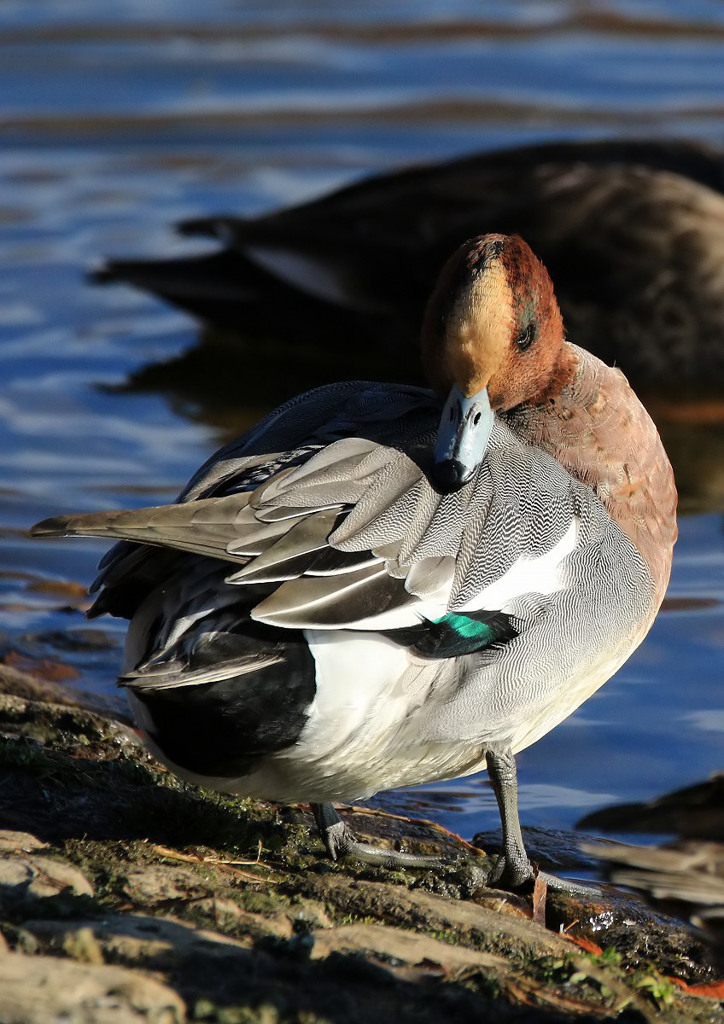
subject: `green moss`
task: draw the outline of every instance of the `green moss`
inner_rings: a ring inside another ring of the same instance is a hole
[[[449,945],[458,946],[465,946],[468,944],[461,941],[461,937],[459,934],[451,930],[442,929],[442,930],[427,931],[426,934],[435,939]]]
[[[333,919],[336,926],[341,926],[357,925],[361,924],[370,925],[375,925],[379,924],[379,918],[368,915],[359,915],[349,913],[339,915]]]
[[[282,1018],[278,1010],[273,1004],[266,1002],[255,1008],[242,1006],[224,1007],[218,1007],[207,999],[201,999],[196,1002],[191,1015],[192,1021],[207,1022],[215,1024],[281,1024]]]
[[[660,1011],[674,1003],[677,989],[671,980],[662,976],[652,965],[647,969],[634,972],[630,980],[631,985],[638,990],[644,992]]]

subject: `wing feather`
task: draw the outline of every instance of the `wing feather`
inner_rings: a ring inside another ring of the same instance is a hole
[[[277,540],[265,549],[242,569],[227,578],[227,582],[236,583],[253,582],[260,583],[295,578],[303,573],[315,562],[318,552],[327,547],[327,538],[338,518],[338,509],[319,512],[301,517]]]
[[[181,499],[177,504],[133,511],[61,517],[37,525],[36,535],[86,534],[163,547],[236,564],[237,568],[225,581],[233,585],[263,584],[268,591],[252,615],[262,622],[301,628],[376,628],[372,623],[411,625],[458,610],[487,606],[478,596],[502,578],[513,582],[505,589],[506,599],[515,600],[515,581],[539,580],[541,574],[521,572],[521,563],[541,561],[568,533],[580,507],[580,487],[554,459],[523,443],[499,420],[493,429],[488,455],[470,481],[456,493],[442,495],[431,485],[424,468],[430,450],[421,444],[437,414],[427,392],[379,390],[369,386],[358,395],[345,392],[345,403],[320,433],[337,433],[344,413],[365,425],[379,420],[387,394],[394,394],[402,409],[398,422],[399,448],[377,443],[373,437],[335,437],[320,446],[318,436],[294,436],[299,447],[265,457],[248,449],[263,445],[264,428],[225,450],[196,476],[187,494],[203,495],[222,487],[230,493]],[[113,550],[103,561],[101,580],[111,588],[110,608],[115,587],[123,610],[168,573],[168,562],[128,543]],[[265,429],[277,439],[282,433],[278,412]],[[303,414],[304,402],[290,405],[287,412]],[[558,572],[558,562],[551,560],[550,573]],[[328,402],[323,393],[309,402]],[[387,418],[380,432],[390,432]]]
[[[402,581],[389,575],[381,562],[339,576],[311,577],[294,579],[284,583],[254,608],[251,618],[268,624],[299,628],[380,628],[384,615],[416,604],[419,599],[406,591]]]
[[[229,551],[229,544],[238,538],[239,529],[243,529],[243,512],[248,503],[249,495],[243,493],[217,498],[202,499],[195,502],[153,507],[129,511],[125,510],[55,517],[36,524],[31,530],[32,536],[96,536],[134,541],[147,545],[167,547],[236,562],[247,559]]]

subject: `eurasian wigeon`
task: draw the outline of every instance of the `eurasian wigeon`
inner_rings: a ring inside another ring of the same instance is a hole
[[[371,373],[377,370],[380,353],[397,348],[410,355],[417,345],[423,307],[442,261],[465,239],[481,232],[519,233],[548,266],[572,341],[624,370],[636,385],[724,381],[724,195],[724,155],[721,149],[695,142],[617,140],[546,144],[492,152],[373,177],[317,200],[252,219],[219,215],[180,224],[183,234],[209,236],[223,244],[219,251],[190,258],[160,261],[112,260],[95,275],[97,280],[123,280],[150,291],[209,321],[238,328],[248,335],[276,333],[287,343],[339,344],[339,336],[362,338]]]
[[[620,371],[564,340],[562,320],[548,273],[521,238],[486,234],[462,244],[443,269],[428,304],[422,334],[423,363],[434,389],[356,381],[329,385],[292,399],[203,465],[173,506],[52,518],[33,528],[37,536],[89,535],[123,539],[102,560],[93,615],[106,612],[131,618],[121,679],[153,752],[182,777],[221,790],[273,800],[311,802],[327,851],[388,863],[424,864],[424,859],[359,844],[331,806],[397,787],[468,775],[487,766],[503,823],[503,853],[490,881],[517,888],[532,877],[519,826],[514,754],[552,729],[616,672],[649,631],[666,589],[676,533],[674,476],[654,425]]]

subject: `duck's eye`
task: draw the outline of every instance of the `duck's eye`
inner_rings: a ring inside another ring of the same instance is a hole
[[[515,343],[519,351],[524,351],[529,348],[535,339],[536,335],[536,324],[531,320],[520,332],[516,338]]]
[[[481,413],[477,412],[474,417],[474,425],[478,424],[481,418]]]

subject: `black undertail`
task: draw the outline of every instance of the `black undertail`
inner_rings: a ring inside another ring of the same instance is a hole
[[[186,664],[189,672],[239,663],[240,672],[214,682],[158,687],[133,682],[132,677],[121,680],[145,706],[153,723],[149,733],[164,757],[181,768],[200,775],[233,777],[247,774],[262,757],[294,745],[307,722],[308,710],[316,694],[315,663],[301,631],[286,631],[282,641],[261,636],[268,628],[248,621],[249,632],[257,635],[223,634],[201,640]]]

